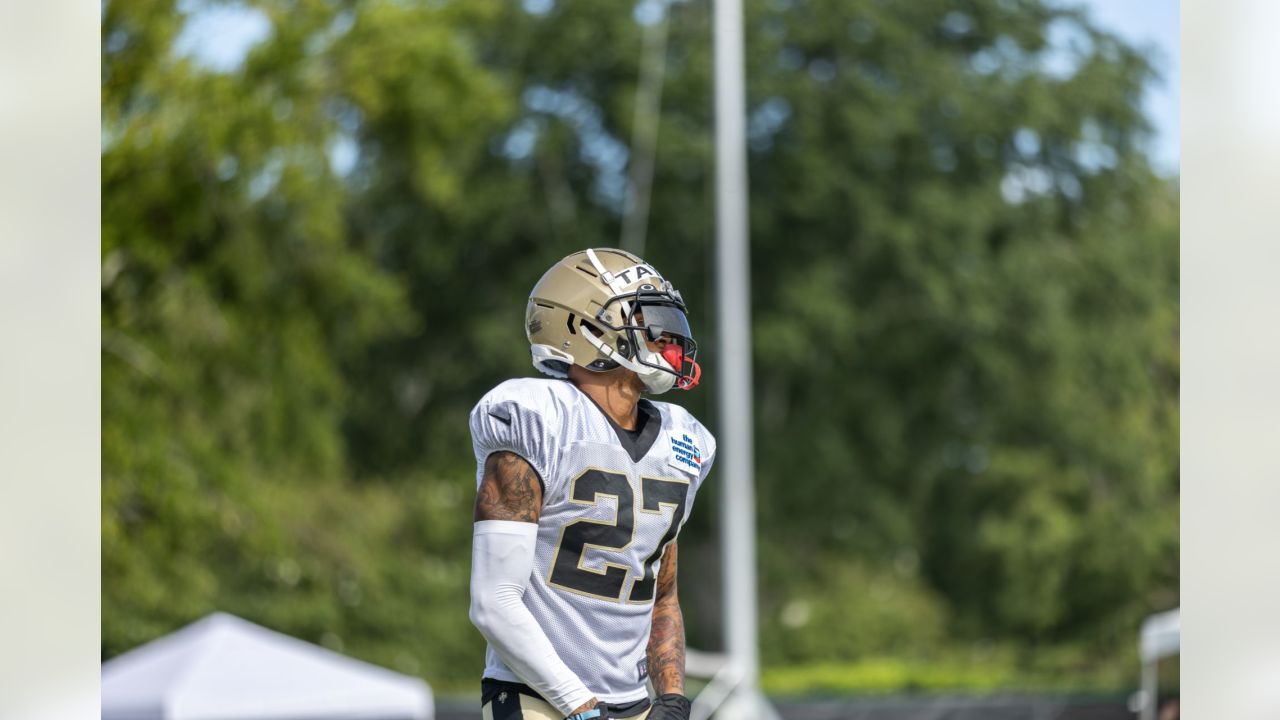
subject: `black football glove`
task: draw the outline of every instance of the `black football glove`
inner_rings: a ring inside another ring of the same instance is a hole
[[[653,702],[651,712],[647,715],[648,720],[689,720],[691,709],[691,702],[687,697],[676,693],[668,693],[660,696]]]

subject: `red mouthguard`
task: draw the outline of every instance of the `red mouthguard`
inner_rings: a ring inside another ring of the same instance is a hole
[[[701,368],[692,358],[684,354],[682,349],[678,344],[670,343],[662,350],[661,355],[681,376],[677,381],[676,387],[683,390],[687,390],[696,386],[700,380]],[[686,363],[692,367],[691,375],[685,375],[683,369]]]

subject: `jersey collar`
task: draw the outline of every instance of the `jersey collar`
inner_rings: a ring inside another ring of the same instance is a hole
[[[629,431],[617,424],[607,412],[589,395],[579,389],[571,382],[564,380],[571,386],[595,408],[611,426],[620,443],[634,462],[640,462],[652,448],[660,433],[662,424],[660,411],[646,399],[640,399],[637,404],[637,431]]]

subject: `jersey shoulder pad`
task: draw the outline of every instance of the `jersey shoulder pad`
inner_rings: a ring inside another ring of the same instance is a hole
[[[515,378],[500,383],[482,397],[476,406],[513,403],[528,411],[538,413],[549,420],[558,419],[567,398],[571,397],[574,391],[567,381],[547,378]]]
[[[473,409],[470,416],[470,427],[477,464],[482,465],[489,454],[500,451],[514,452],[532,465],[544,479],[554,474],[556,438],[561,424],[563,381],[534,378],[520,378],[503,382],[484,395]]]

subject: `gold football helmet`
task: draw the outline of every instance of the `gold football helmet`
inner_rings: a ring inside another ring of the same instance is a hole
[[[616,249],[588,249],[565,257],[546,272],[532,290],[526,310],[526,328],[535,368],[549,376],[565,378],[571,364],[595,371],[607,371],[622,366],[636,373],[649,393],[660,394],[674,387],[687,390],[699,383],[701,370],[696,360],[697,347],[688,324],[685,305],[679,292],[647,263],[635,255]],[[666,336],[667,344],[660,352],[652,350],[648,344]]]

